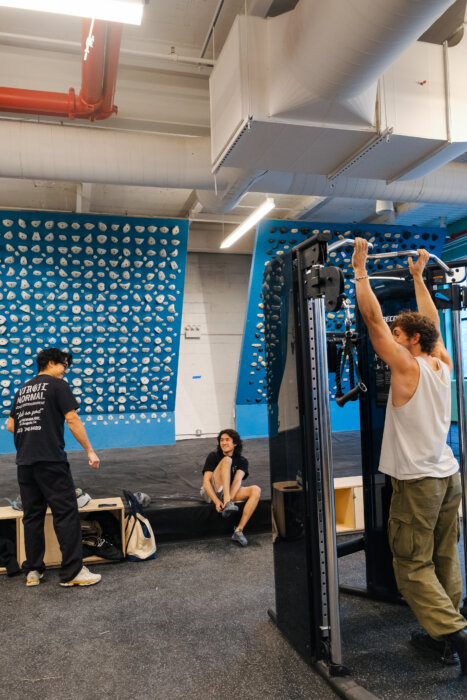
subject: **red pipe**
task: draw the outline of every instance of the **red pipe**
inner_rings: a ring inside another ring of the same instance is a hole
[[[114,104],[114,99],[116,84],[120,49],[121,41],[122,27],[121,23],[115,23],[113,22],[108,24],[107,46],[106,48],[104,78],[103,89],[103,100],[100,109],[96,115],[96,119],[101,120],[105,119],[117,112],[117,108]]]
[[[26,113],[64,115],[68,116],[74,113],[75,109],[75,97],[74,92],[71,88],[69,95],[65,93],[45,92],[31,90],[0,87],[0,111]]]
[[[106,51],[107,33],[107,23],[103,21],[95,20],[92,26],[92,19],[84,19],[82,25],[82,82],[78,100],[84,109],[95,113],[102,100],[103,94],[104,64]],[[86,59],[86,44],[89,34],[91,26],[94,39],[93,46],[90,48]]]
[[[71,119],[79,118],[86,119],[105,119],[118,111],[113,102],[116,84],[121,34],[121,24],[95,21],[93,29],[94,45],[89,51],[86,61],[84,58],[86,43],[92,20],[83,20],[82,54],[82,85],[78,97],[72,87],[68,93],[61,93],[0,87],[0,112],[10,112],[63,117]]]

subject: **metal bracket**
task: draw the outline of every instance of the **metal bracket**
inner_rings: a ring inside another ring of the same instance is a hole
[[[332,237],[332,233],[329,231],[319,231],[311,237],[295,248],[299,249],[301,254],[301,269],[304,270],[313,265],[322,265],[326,262],[328,251],[328,243]]]
[[[306,270],[305,275],[304,287],[306,299],[315,299],[321,297],[325,297],[325,305],[326,311],[338,311],[341,307],[345,299],[344,290],[344,279],[342,271],[340,268],[329,266],[315,265]]]

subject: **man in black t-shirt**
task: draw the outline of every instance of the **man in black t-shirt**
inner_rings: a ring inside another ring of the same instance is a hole
[[[72,355],[57,348],[46,348],[37,355],[38,375],[24,384],[16,393],[12,409],[7,422],[7,429],[13,433],[17,456],[18,479],[24,514],[23,519],[26,556],[23,568],[27,573],[27,586],[38,586],[45,568],[43,560],[45,550],[44,523],[47,506],[51,507],[54,527],[62,554],[60,577],[62,586],[88,586],[99,582],[102,576],[91,573],[82,563],[81,526],[75,489],[64,447],[64,424],[65,420],[73,435],[87,452],[91,469],[97,469],[100,462],[89,441],[84,426],[76,412],[79,405],[63,377],[72,362]]]
[[[218,448],[207,456],[203,470],[203,485],[200,493],[207,502],[213,502],[217,510],[224,518],[230,516],[234,511],[238,511],[238,506],[234,503],[246,501],[240,521],[234,532],[232,539],[244,547],[249,544],[243,532],[244,528],[257,507],[261,494],[260,486],[254,485],[247,487],[242,487],[242,481],[248,477],[248,461],[241,455],[242,449],[242,442],[239,434],[234,429],[225,429],[220,432],[217,438]]]

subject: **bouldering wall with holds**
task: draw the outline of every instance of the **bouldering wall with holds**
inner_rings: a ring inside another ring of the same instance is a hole
[[[369,272],[390,270],[407,266],[407,250],[424,248],[441,258],[447,229],[373,225],[319,223],[298,221],[270,220],[261,222],[257,227],[254,252],[251,270],[246,318],[236,398],[236,427],[242,438],[268,436],[268,402],[267,389],[268,353],[265,334],[262,291],[264,274],[268,274],[268,263],[282,255],[318,231],[332,231],[331,243],[340,239],[362,236],[373,244],[372,253],[400,252],[400,256],[368,261]],[[332,430],[336,431],[360,429],[358,403],[349,403],[341,409],[334,400],[336,390],[335,375],[329,373]],[[348,246],[329,253],[329,263],[342,269],[345,282],[345,293],[349,297],[354,329],[355,325],[355,298],[353,272],[351,265],[352,247]],[[344,309],[335,313],[327,312],[327,332],[342,332],[346,329]],[[348,374],[342,378],[342,389],[344,393],[349,389]],[[275,329],[271,326],[268,333],[281,333],[279,326]],[[282,288],[278,281],[278,299]],[[271,294],[275,293],[273,284],[270,290]]]
[[[73,364],[65,376],[80,404],[80,415],[95,448],[166,444],[175,440],[174,415],[180,332],[189,222],[175,219],[155,219],[55,213],[3,211],[0,217],[0,379],[3,421],[0,427],[0,452],[13,452],[13,438],[5,429],[5,423],[17,388],[37,373],[35,358],[40,349],[56,345],[73,353]],[[79,449],[78,443],[68,434],[67,449]]]

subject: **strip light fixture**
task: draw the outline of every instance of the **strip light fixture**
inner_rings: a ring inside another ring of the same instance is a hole
[[[141,24],[145,0],[0,0],[0,6],[13,8],[48,12],[67,15],[91,18],[101,20],[138,25]]]
[[[274,200],[271,198],[267,198],[257,209],[253,211],[251,215],[228,235],[221,243],[220,248],[227,248],[237,241],[259,221],[266,216],[267,213],[272,210],[275,206]]]

